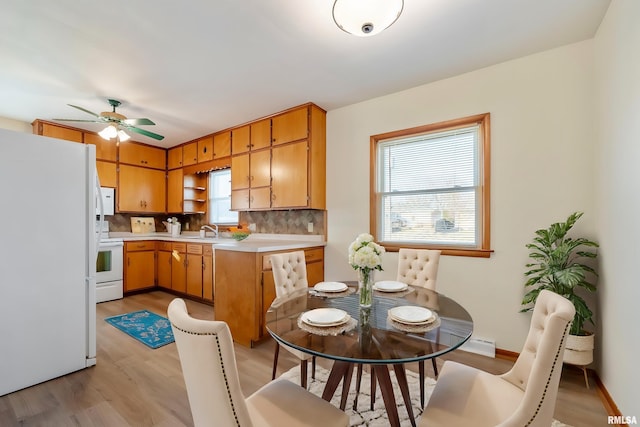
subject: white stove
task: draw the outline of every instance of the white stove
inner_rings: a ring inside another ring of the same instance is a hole
[[[96,302],[98,303],[123,298],[123,248],[124,244],[122,239],[114,238],[109,238],[109,223],[105,220],[102,227],[99,231],[99,246],[96,267]],[[100,227],[99,221],[96,221],[96,229]]]

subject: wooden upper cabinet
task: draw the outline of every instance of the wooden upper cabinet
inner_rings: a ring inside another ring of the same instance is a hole
[[[170,169],[175,169],[183,167],[183,146],[179,146],[169,149],[167,152],[167,169],[172,170]]]
[[[117,159],[117,146],[115,140],[112,141],[103,139],[103,138],[96,134],[84,132],[84,142],[88,144],[92,144],[96,146],[96,159],[100,160],[111,161],[115,162]]]
[[[197,164],[198,160],[198,142],[196,141],[183,145],[183,166],[187,166]]]
[[[183,173],[182,169],[178,168],[178,169],[169,170],[167,174],[167,213],[183,213],[183,197],[184,192]]]
[[[37,120],[32,123],[33,129],[33,133],[39,135],[60,139],[74,142],[83,143],[83,132],[79,130],[56,124],[44,122],[40,120]]]
[[[308,151],[307,140],[272,148],[271,171],[271,183],[272,187],[271,202],[271,208],[283,208],[308,207]]]
[[[249,151],[251,142],[250,139],[250,125],[246,125],[231,131],[231,136],[232,154],[234,155],[244,153]]]
[[[118,205],[118,212],[135,212],[162,213],[166,212],[166,172],[163,170],[158,170],[147,168],[120,164],[119,169],[119,183],[117,195]]]
[[[250,184],[250,171],[249,167],[250,163],[250,158],[248,153],[243,155],[236,155],[231,158],[231,189],[234,190],[249,188]]]
[[[120,143],[120,155],[119,162],[139,166],[165,170],[166,168],[166,150],[161,148],[151,146],[128,141]]]
[[[214,159],[213,158],[214,153],[213,146],[213,136],[207,136],[209,137],[202,138],[197,141],[197,147],[198,151],[197,156],[197,162],[200,163]]]
[[[250,126],[251,130],[250,141],[250,148],[252,151],[270,147],[271,143],[271,119],[264,119],[251,124]]]
[[[272,144],[276,145],[308,138],[308,107],[303,107],[277,116],[272,119]]]
[[[117,168],[116,163],[97,160],[96,163],[96,168],[100,183],[101,187],[106,187],[117,188]]]
[[[222,133],[214,135],[213,138],[213,158],[216,159],[227,157],[231,155],[231,131],[227,131]]]

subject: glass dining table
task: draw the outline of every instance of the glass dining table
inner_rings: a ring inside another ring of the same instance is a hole
[[[284,298],[276,298],[266,314],[266,328],[277,342],[315,356],[333,360],[333,365],[321,398],[330,401],[342,381],[342,395],[340,406],[344,411],[354,366],[370,365],[373,380],[378,382],[390,424],[398,427],[400,423],[389,368],[393,367],[411,424],[415,427],[415,418],[411,404],[405,368],[406,363],[420,362],[440,356],[458,348],[470,338],[473,330],[473,321],[468,312],[456,301],[434,291],[423,288],[409,286],[397,292],[374,291],[373,305],[366,309],[359,306],[357,283],[345,282],[348,286],[345,291],[337,292],[333,289],[329,292],[318,291],[313,288],[299,290]],[[312,316],[321,315],[317,324]],[[423,313],[429,313],[428,318],[422,319]],[[337,312],[340,318],[331,319]],[[325,316],[328,322],[321,322]],[[345,318],[340,317],[344,311]]]

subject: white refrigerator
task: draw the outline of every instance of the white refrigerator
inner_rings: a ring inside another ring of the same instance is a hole
[[[0,396],[94,365],[96,361],[96,331],[95,296],[96,252],[95,215],[96,193],[95,146],[0,129]]]

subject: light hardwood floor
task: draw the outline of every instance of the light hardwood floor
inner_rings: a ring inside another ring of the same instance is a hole
[[[145,309],[166,316],[166,308],[174,296],[159,290],[97,305],[97,366],[0,397],[0,426],[191,426],[192,422],[175,344],[152,350],[103,321],[104,317]],[[558,420],[576,427],[606,426],[607,414],[595,388],[593,377],[591,390],[586,389],[581,371],[565,367],[562,377],[555,416]],[[270,380],[274,343],[268,341],[251,349],[236,345],[236,351],[242,387],[247,396]],[[501,359],[493,359],[456,350],[447,358],[478,367],[494,373],[507,371],[513,362]],[[192,316],[203,319],[214,319],[213,307],[187,300],[188,309]],[[279,374],[298,364],[297,360],[285,352],[280,352]],[[445,358],[440,358],[437,363],[442,364]]]

